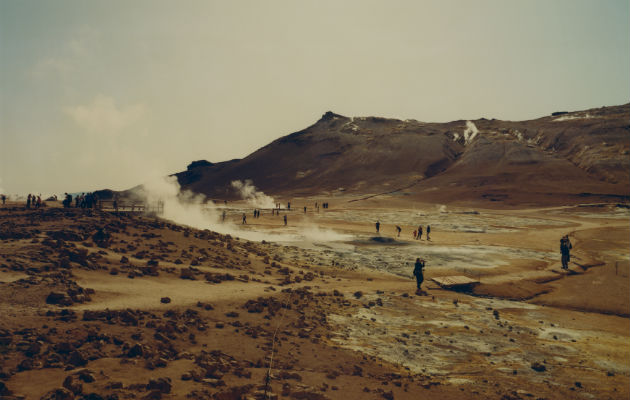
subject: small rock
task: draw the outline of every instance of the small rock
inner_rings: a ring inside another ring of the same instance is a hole
[[[538,362],[535,362],[531,364],[531,368],[536,371],[538,372],[542,372],[546,371],[547,367],[543,364]]]

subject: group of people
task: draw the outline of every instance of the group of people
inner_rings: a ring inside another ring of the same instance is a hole
[[[98,196],[94,193],[83,193],[74,197],[75,208],[97,208],[98,202]],[[62,203],[65,208],[69,208],[72,207],[73,197],[71,194],[65,193],[65,197]],[[115,201],[114,206],[117,210],[117,201]]]
[[[414,239],[418,240],[422,240],[423,230],[423,229],[422,225],[420,225],[417,230],[414,230],[413,235]],[[427,225],[426,231],[426,235],[427,241],[428,241],[432,240],[430,238],[431,229],[430,225]]]
[[[417,230],[413,230],[413,238],[416,240],[422,240],[423,230],[423,229],[422,225],[420,225]],[[426,235],[427,241],[431,241],[430,237],[431,229],[430,225],[427,225],[426,231]],[[380,229],[381,225],[380,221],[377,220],[375,224],[376,233],[380,233]],[[402,229],[402,228],[396,224],[395,229],[397,233],[397,237],[401,237],[400,236]]]
[[[42,205],[41,195],[32,195],[29,193],[27,197],[26,208],[31,208],[31,206],[34,208],[40,208]],[[4,203],[4,198],[3,200],[3,205]]]

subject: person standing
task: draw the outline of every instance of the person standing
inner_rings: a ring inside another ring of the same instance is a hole
[[[380,221],[376,220],[378,221],[375,224],[376,229],[376,233],[379,233],[380,231]]]
[[[285,214],[283,218],[284,224],[284,226],[287,226],[287,215]]]
[[[560,249],[561,255],[562,269],[567,270],[568,270],[568,264],[570,261],[570,250],[572,249],[572,245],[569,239],[568,235],[564,235],[560,241]]]
[[[417,284],[417,292],[421,292],[421,283],[422,285],[424,279],[423,274],[423,270],[425,266],[425,262],[422,258],[417,258],[414,266],[413,275],[415,276]]]
[[[427,241],[430,241],[430,236],[431,228],[429,224],[426,229],[426,233]]]
[[[421,225],[418,227],[417,238],[418,240],[422,240],[422,237],[423,229]]]
[[[397,236],[398,237],[400,237],[401,232],[401,228],[400,226],[396,226]]]
[[[247,224],[246,218],[246,214],[244,213],[243,212],[242,219],[242,224]]]

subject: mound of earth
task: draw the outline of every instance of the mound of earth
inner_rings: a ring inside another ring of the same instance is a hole
[[[191,163],[185,171],[175,174],[183,188],[215,198],[228,199],[237,197],[229,184],[235,180],[252,180],[257,187],[267,192],[292,196],[343,193],[355,195],[395,192],[416,198],[444,203],[478,200],[519,204],[571,203],[582,198],[601,201],[625,201],[630,195],[629,123],[630,104],[542,117],[534,120],[517,122],[484,119],[436,123],[369,117],[348,117],[328,112],[312,126],[276,140],[242,159],[213,163],[202,160]]]

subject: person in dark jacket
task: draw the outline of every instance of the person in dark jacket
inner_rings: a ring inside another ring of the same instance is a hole
[[[414,277],[415,276],[417,284],[417,290],[421,292],[421,283],[422,285],[424,279],[423,274],[423,270],[425,266],[425,262],[422,258],[417,258],[414,268],[413,273]]]
[[[572,245],[567,235],[564,235],[560,241],[560,249],[561,255],[562,269],[567,270],[568,268],[568,264],[570,261],[570,250],[572,249]]]

